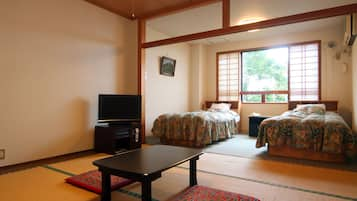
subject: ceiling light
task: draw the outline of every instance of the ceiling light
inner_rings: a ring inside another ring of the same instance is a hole
[[[259,29],[255,29],[251,30],[246,31],[248,32],[256,32],[261,30]]]
[[[237,25],[241,25],[254,23],[257,22],[262,21],[265,19],[260,17],[255,17],[253,18],[244,18],[238,21]]]
[[[241,21],[240,19],[237,25],[251,24],[254,23],[261,21],[265,20],[263,19],[265,18],[256,17],[254,18],[243,18]],[[248,32],[256,32],[261,30],[259,29],[251,29],[253,30],[248,30]]]

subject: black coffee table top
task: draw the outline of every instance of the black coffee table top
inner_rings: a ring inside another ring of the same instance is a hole
[[[94,161],[93,164],[97,166],[101,169],[102,168],[109,170],[119,171],[124,172],[133,173],[143,175],[149,175],[154,173],[158,171],[162,171],[170,168],[189,160],[202,154],[203,153],[201,149],[198,149],[182,147],[163,145],[154,145],[149,147],[135,150],[110,157]]]

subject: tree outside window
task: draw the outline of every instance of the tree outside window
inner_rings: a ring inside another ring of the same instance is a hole
[[[262,50],[250,51],[242,52],[242,67],[243,71],[242,76],[242,96],[243,102],[250,102],[254,103],[267,102],[287,102],[288,98],[288,47],[283,47],[281,48],[277,48]]]

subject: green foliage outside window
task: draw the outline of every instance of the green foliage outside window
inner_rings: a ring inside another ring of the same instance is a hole
[[[250,91],[281,91],[288,90],[288,48],[275,48],[273,49],[263,50],[244,52],[242,54],[243,63],[242,90],[243,92]],[[287,94],[267,94],[265,97],[265,102],[269,103],[280,102],[287,102]],[[242,96],[244,102],[262,102],[261,95],[251,95],[247,94]]]

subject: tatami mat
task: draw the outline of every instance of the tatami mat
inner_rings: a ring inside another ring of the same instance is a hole
[[[198,164],[198,169],[202,172],[206,172],[229,177],[233,177],[239,180],[244,180],[288,189],[292,189],[303,192],[309,192],[315,194],[322,194],[337,198],[344,198],[348,200],[357,200],[357,173],[355,172],[346,171],[324,168],[320,168],[280,162],[261,160],[257,160],[216,154],[206,153],[200,157]],[[188,168],[188,164],[184,164],[180,167]]]
[[[68,176],[45,168],[39,167],[30,169],[16,172],[2,175],[0,177],[0,200],[4,201],[62,201],[64,200],[69,201],[88,200],[92,201],[99,200],[95,194],[83,190],[78,188],[74,188],[68,184],[64,183],[64,179]]]
[[[68,172],[76,174],[78,174],[91,170],[97,169],[98,168],[91,163],[95,160],[96,160],[107,157],[109,157],[112,155],[101,153],[97,154],[96,154],[79,158],[61,162],[51,164],[47,164],[51,167],[55,168]]]
[[[306,167],[293,164],[286,164],[272,161],[258,160],[207,153],[204,153],[198,162],[198,184],[243,194],[256,197],[265,201],[275,201],[282,200],[286,201],[315,200],[356,200],[357,194],[357,174],[347,171],[343,171],[312,167]],[[0,197],[2,201],[52,201],[62,200],[71,201],[100,201],[100,196],[96,194],[73,186],[64,182],[64,179],[73,174],[78,174],[90,170],[97,169],[92,165],[92,161],[109,156],[104,154],[97,154],[52,164],[45,166],[11,173],[0,176]],[[162,174],[162,177],[152,183],[152,194],[154,199],[162,201],[166,200],[183,190],[188,186],[189,180],[189,175],[188,164],[186,163],[179,167],[170,169]],[[112,201],[140,201],[141,187],[140,183],[134,183],[112,193]]]
[[[350,161],[346,163],[336,163],[316,161],[309,160],[297,159],[289,157],[282,157],[269,155],[267,151],[267,146],[259,148],[255,148],[256,142],[256,137],[250,137],[246,134],[240,134],[236,135],[231,138],[205,147],[204,150],[207,153],[214,153],[223,155],[227,155],[260,160],[276,161],[280,162],[297,164],[306,166],[319,167],[323,167],[325,168],[341,170],[357,172],[357,159]]]

